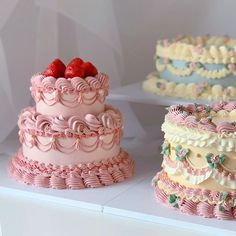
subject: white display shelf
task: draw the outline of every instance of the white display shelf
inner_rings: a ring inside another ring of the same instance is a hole
[[[135,162],[136,162],[135,175],[131,178],[121,183],[115,184],[114,185],[100,188],[90,188],[79,190],[59,190],[29,186],[17,182],[8,176],[7,169],[7,165],[12,154],[16,151],[18,146],[17,142],[11,140],[5,143],[12,144],[12,148],[10,151],[9,148],[5,150],[5,154],[0,154],[0,191],[11,193],[15,195],[24,195],[25,197],[36,198],[42,200],[46,200],[56,202],[59,204],[64,204],[71,205],[76,207],[88,209],[98,211],[102,211],[105,204],[122,193],[149,176],[150,171],[156,170],[160,164],[155,156],[156,149],[151,149],[155,151],[146,156],[141,155],[142,151],[138,149],[139,154],[137,154],[137,151],[129,150],[131,155],[134,156]],[[151,145],[159,146],[154,143]]]
[[[8,177],[7,172],[7,164],[10,157],[9,155],[16,150],[16,146],[12,140],[7,143],[11,143],[12,149],[4,152],[7,154],[1,154],[0,159],[0,193],[6,193],[16,197],[23,197],[27,199],[37,199],[35,200],[50,202],[59,206],[73,206],[74,209],[92,210],[105,215],[112,215],[120,217],[124,219],[131,219],[138,220],[144,223],[146,222],[167,225],[167,226],[178,227],[194,232],[200,232],[205,235],[228,235],[226,236],[236,235],[236,226],[235,221],[221,221],[214,219],[205,219],[201,217],[185,215],[160,205],[155,200],[151,183],[151,179],[160,168],[160,164],[162,160],[161,156],[156,154],[160,145],[161,141],[155,142],[150,142],[139,140],[136,146],[128,147],[124,141],[127,150],[132,154],[136,162],[136,171],[134,177],[122,183],[106,187],[94,189],[72,190],[59,190],[39,188],[23,185]],[[143,142],[143,145],[139,145]]]
[[[149,104],[157,105],[168,106],[176,104],[200,103],[206,104],[210,102],[203,100],[192,100],[177,98],[166,96],[161,96],[152,94],[147,92],[142,89],[142,82],[137,82],[139,83],[136,83],[120,87],[115,89],[111,89],[108,99],[112,100],[116,100],[132,102],[138,103]]]

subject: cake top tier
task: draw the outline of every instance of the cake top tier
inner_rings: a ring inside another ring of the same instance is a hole
[[[67,79],[63,77],[56,78],[52,76],[45,76],[41,74],[37,74],[33,76],[32,75],[31,82],[32,86],[30,91],[35,92],[35,90],[38,90],[51,93],[55,91],[60,91],[60,93],[64,93],[83,92],[88,92],[103,89],[105,93],[108,93],[109,86],[108,81],[109,83],[109,78],[106,74],[102,73],[98,73],[95,77],[89,76],[85,78],[77,77],[69,78]]]
[[[85,62],[80,58],[74,58],[67,66],[59,59],[55,59],[43,72],[32,76],[31,81],[32,86],[31,90],[38,90],[36,89],[43,90],[49,92],[53,92],[54,90],[58,90],[63,93],[68,93],[76,91],[79,92],[87,92],[96,90],[104,88],[104,89],[108,89],[108,79],[109,81],[107,74],[99,73],[96,67],[90,62]]]
[[[166,116],[166,121],[176,125],[192,129],[197,129],[203,132],[210,132],[217,133],[222,136],[226,137],[231,134],[235,135],[236,131],[236,102],[220,102],[214,103],[211,106],[198,104],[180,105],[173,105],[169,107],[168,112]]]
[[[41,73],[32,76],[31,81],[31,93],[36,103],[37,111],[45,114],[52,115],[59,112],[63,115],[79,115],[83,116],[83,113],[98,113],[104,111],[104,105],[103,105],[105,98],[108,94],[109,90],[109,78],[106,74],[98,72],[97,68],[91,62],[85,62],[79,58],[74,58],[66,67],[63,62],[58,59],[56,59]],[[87,108],[83,106],[88,106]]]
[[[225,37],[205,36],[198,37],[182,36],[178,36],[177,38],[170,40],[167,39],[158,41],[156,48],[156,56],[158,57],[167,58],[173,60],[181,60],[197,62],[206,63],[216,63],[216,64],[220,63],[225,64],[232,63],[232,64],[236,63],[236,40],[230,38],[226,36]]]

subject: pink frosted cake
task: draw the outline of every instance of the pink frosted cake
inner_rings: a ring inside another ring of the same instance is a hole
[[[220,102],[210,106],[204,105],[197,105],[178,106],[174,105],[170,107],[162,128],[165,134],[165,140],[162,149],[163,158],[162,169],[153,179],[153,183],[157,199],[161,202],[184,213],[206,217],[212,217],[225,220],[236,218],[236,118],[236,103],[232,102]]]
[[[134,163],[127,152],[120,148],[120,141],[122,134],[123,121],[121,113],[116,109],[103,103],[108,94],[109,88],[109,79],[107,75],[102,73],[98,73],[94,65],[89,62],[84,62],[79,58],[75,58],[69,63],[67,67],[58,59],[54,60],[43,73],[34,75],[31,80],[31,94],[37,106],[25,108],[21,113],[18,120],[19,131],[19,139],[22,146],[11,160],[9,164],[9,171],[10,175],[20,182],[41,187],[49,187],[59,189],[79,189],[89,187],[97,187],[109,185],[122,181],[133,175]]]

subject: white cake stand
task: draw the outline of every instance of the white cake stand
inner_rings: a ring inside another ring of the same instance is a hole
[[[112,100],[116,100],[132,102],[145,104],[149,104],[163,106],[168,106],[176,104],[180,104],[199,103],[208,104],[211,102],[204,100],[193,100],[178,98],[167,96],[161,96],[153,94],[147,92],[142,89],[142,82],[137,82],[139,83],[135,83],[117,88],[116,89],[112,89],[109,94],[108,99]]]

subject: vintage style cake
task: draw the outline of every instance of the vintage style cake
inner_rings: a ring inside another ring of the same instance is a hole
[[[99,72],[93,64],[89,62],[85,62],[79,58],[75,58],[66,66],[58,59],[54,60],[43,73],[35,74],[31,80],[31,92],[36,105],[35,107],[28,107],[21,112],[18,123],[19,129],[19,139],[22,145],[9,164],[9,173],[17,180],[24,183],[41,187],[49,187],[59,189],[69,188],[72,189],[79,189],[87,187],[98,187],[108,185],[125,180],[133,174],[134,163],[127,152],[120,148],[120,141],[122,134],[123,122],[121,113],[115,108],[104,103],[106,97],[109,91],[109,79],[107,75]]]
[[[186,37],[180,36],[173,40],[162,40],[157,42],[155,58],[156,69],[157,71],[148,75],[146,80],[143,83],[143,88],[144,90],[154,94],[166,96],[173,96],[181,98],[193,99],[216,100],[232,100],[236,99],[236,40],[226,37],[213,37],[209,36],[197,37]]]
[[[210,106],[193,104],[184,106],[180,105],[174,105],[170,107],[168,113],[165,117],[165,121],[162,126],[165,136],[165,140],[162,147],[163,160],[162,165],[162,169],[153,179],[153,183],[157,200],[184,213],[209,217],[215,217],[219,219],[231,219],[236,218],[236,118],[236,103],[232,102],[219,102]]]

